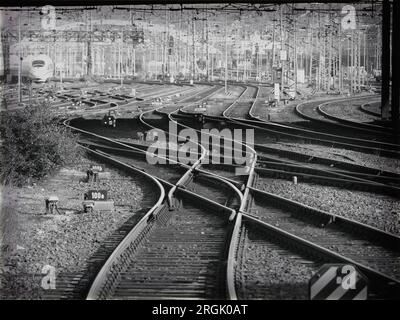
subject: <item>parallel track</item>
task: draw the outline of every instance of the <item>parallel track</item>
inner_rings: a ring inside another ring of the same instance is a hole
[[[109,264],[113,266],[113,274],[111,280],[104,274],[96,280],[89,294],[89,298],[144,298],[148,297],[173,298],[206,298],[227,297],[226,280],[226,273],[224,269],[224,252],[227,248],[226,243],[230,236],[229,219],[234,211],[224,205],[235,205],[233,201],[229,201],[221,188],[209,188],[211,181],[207,181],[208,188],[204,186],[205,180],[213,180],[213,183],[226,184],[222,179],[216,179],[212,177],[193,177],[191,170],[201,162],[197,161],[184,172],[179,171],[174,175],[170,172],[182,166],[178,164],[174,168],[162,169],[158,168],[157,173],[158,178],[165,186],[169,186],[168,205],[175,210],[170,212],[165,204],[158,212],[153,222],[147,223],[140,233],[136,232],[135,237],[131,237],[124,240],[124,248],[113,254],[122,258],[118,260],[110,260]],[[137,169],[138,160],[142,166],[146,166],[143,151],[115,142],[116,146],[131,149],[143,158],[132,162],[131,157],[126,157],[120,155],[116,157],[120,162],[134,164]],[[110,150],[109,146],[113,141],[105,138],[107,145],[103,148],[118,154],[122,150]],[[149,264],[153,266],[151,275],[147,274]],[[198,195],[206,192],[207,199]],[[152,170],[148,166],[141,170]],[[96,134],[95,139],[103,139]],[[87,132],[83,132],[87,135],[93,135]],[[101,148],[97,142],[97,149]],[[217,202],[207,198],[214,198]]]
[[[250,287],[244,279],[246,272],[243,268],[243,249],[250,246],[259,253],[259,248],[275,251],[309,268],[312,274],[323,262],[342,262],[355,264],[372,279],[372,298],[392,297],[397,293],[399,283],[397,266],[399,260],[398,249],[399,239],[394,236],[345,219],[281,200],[275,195],[269,195],[252,187],[257,159],[256,154],[241,194],[234,186],[236,177],[228,177],[222,172],[230,172],[216,167],[222,174],[206,176],[200,168],[201,161],[187,165],[175,164],[169,171],[188,169],[164,179],[164,169],[146,167],[142,158],[144,150],[116,142],[109,140],[103,147],[98,140],[96,145],[92,143],[91,147],[110,153],[122,162],[131,164],[158,178],[169,191],[169,207],[175,210],[170,212],[164,204],[142,229],[124,245],[124,255],[115,267],[116,277],[106,281],[106,290],[97,296],[95,283],[88,298],[233,298],[245,298],[274,297],[273,285],[264,290],[249,292]],[[173,107],[163,115],[147,117],[143,113],[140,119],[151,127],[157,126],[165,120],[172,120]],[[367,257],[355,251],[356,247],[348,246],[347,239],[357,246],[367,245],[376,256]],[[223,201],[225,192],[211,187],[212,182],[231,190],[232,201]],[[306,230],[316,234],[325,233],[331,241],[318,243]],[[199,230],[212,235],[205,238]],[[282,203],[290,209],[279,209]],[[338,247],[344,251],[339,254],[335,253]],[[205,184],[199,183],[199,179],[206,179]],[[250,114],[253,104],[247,107]],[[155,265],[154,271],[147,270]],[[160,129],[167,129],[164,123]],[[275,200],[279,205],[271,205]],[[188,261],[179,264],[175,261]],[[227,259],[227,268],[223,267]],[[204,159],[205,152],[200,152]],[[382,259],[377,259],[380,252]],[[180,127],[187,126],[181,122]],[[295,252],[299,247],[303,250]],[[325,228],[321,229],[321,222]],[[177,272],[170,272],[175,268]]]
[[[294,141],[309,142],[323,145],[332,146],[371,153],[396,158],[400,158],[400,148],[397,144],[374,141],[343,136],[336,134],[332,134],[291,126],[260,120],[259,117],[253,114],[252,107],[249,111],[249,117],[254,120],[240,119],[235,119],[230,121],[230,123],[241,124],[249,128],[253,128],[256,130],[255,141],[256,144],[262,144],[266,141],[276,141],[279,139],[284,139]],[[305,105],[314,108],[327,100],[320,101],[304,102],[297,105],[296,110],[300,115],[308,120],[313,120],[313,118],[303,113],[301,108]],[[210,121],[214,118],[209,116]]]

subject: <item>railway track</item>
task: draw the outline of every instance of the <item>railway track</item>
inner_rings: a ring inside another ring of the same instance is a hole
[[[232,118],[247,119],[249,115],[249,112],[258,96],[259,91],[258,87],[251,86],[247,86],[246,90],[242,94],[239,98],[224,111],[222,115],[227,118]]]
[[[166,205],[150,220],[151,227],[146,227],[140,236],[136,234],[125,247],[127,253],[121,260],[122,267],[114,266],[113,272],[117,274],[104,285],[105,279],[100,286],[104,291],[92,289],[89,298],[216,298],[245,298],[276,297],[280,286],[272,282],[264,289],[257,287],[251,292],[251,269],[247,257],[255,252],[251,259],[262,256],[262,252],[274,252],[284,259],[289,259],[304,274],[313,274],[322,263],[339,261],[355,264],[373,280],[371,298],[392,297],[397,291],[398,271],[395,267],[399,259],[397,249],[391,245],[398,245],[398,239],[366,226],[360,227],[357,223],[324,213],[299,205],[301,209],[285,204],[291,208],[286,213],[273,206],[270,199],[264,203],[266,197],[276,198],[252,187],[255,171],[256,157],[246,179],[226,175],[233,169],[209,164],[205,171],[200,162],[185,166],[177,162],[166,170],[154,165],[146,165],[144,159],[144,148],[137,148],[111,140],[104,144],[97,141],[86,142],[90,148],[155,177],[169,190],[169,211]],[[170,115],[176,113],[177,108],[170,107],[164,113],[148,111],[139,118],[150,127],[166,128],[166,121],[176,119]],[[365,258],[349,245],[347,241],[360,247],[367,246],[376,254],[382,249],[383,261]],[[325,232],[332,240],[325,243],[319,243],[305,231],[310,229],[317,234]],[[197,233],[203,227],[210,233],[212,241],[203,241],[205,237]],[[304,297],[304,276],[303,285],[292,291],[295,296]],[[231,201],[226,201],[227,188],[231,190]],[[307,218],[295,212],[302,210],[308,211]],[[335,245],[344,251],[347,255],[338,254]],[[208,269],[203,267],[209,262],[214,264]],[[382,288],[388,290],[386,296],[382,294]],[[242,185],[241,192],[233,185]],[[155,266],[154,271],[149,272],[149,266]],[[321,221],[326,224],[321,232]],[[208,257],[204,262],[201,253]],[[175,268],[180,275],[170,271]],[[180,127],[188,127],[182,121]],[[192,253],[194,247],[199,255]],[[176,261],[188,261],[181,264]],[[171,239],[171,232],[176,237]],[[270,265],[267,270],[275,267]]]
[[[378,290],[382,289],[381,285],[391,287],[400,284],[400,270],[399,266],[400,252],[400,238],[396,236],[345,218],[326,213],[269,193],[252,188],[251,193],[253,202],[249,210],[249,214],[256,217],[269,224],[300,238],[337,253],[355,264],[370,275],[371,279],[378,279]]]
[[[367,114],[376,118],[380,118],[381,117],[381,113],[377,111],[380,109],[380,101],[374,101],[372,102],[368,102],[360,105],[359,107],[360,111],[361,111]]]
[[[372,192],[378,194],[383,194],[398,198],[400,193],[400,188],[398,186],[376,182],[366,179],[364,179],[353,176],[325,170],[318,170],[301,166],[296,166],[277,163],[265,163],[265,162],[256,166],[256,172],[262,176],[272,178],[276,178],[288,180],[293,180],[294,176],[299,181],[309,183],[315,183],[320,185],[333,186],[349,190],[355,190]]]
[[[346,162],[319,157],[305,155],[301,153],[265,146],[261,144],[255,144],[255,148],[258,152],[260,167],[266,167],[267,164],[278,169],[283,168],[284,171],[291,171],[287,169],[291,166],[293,172],[307,172],[316,175],[333,176],[341,178],[345,177],[347,179],[350,175],[354,180],[361,181],[376,182],[395,186],[399,183],[400,175],[395,173],[366,167]],[[227,111],[235,106],[235,103],[232,103],[225,112],[225,118],[230,118],[226,116]],[[184,118],[180,118],[180,123],[185,123],[190,126]],[[246,109],[251,108],[252,101],[246,107]],[[387,186],[382,187],[386,188]]]
[[[395,140],[400,138],[393,129],[392,127],[384,126],[373,123],[371,123],[378,119],[373,119],[361,112],[359,108],[364,103],[360,102],[355,104],[353,103],[351,107],[347,105],[346,107],[351,110],[340,110],[344,112],[344,114],[339,116],[335,110],[331,111],[331,104],[325,104],[319,105],[317,111],[326,118],[332,120],[350,127],[354,131],[359,131],[367,133],[381,140]],[[346,111],[351,112],[352,115],[346,117]]]
[[[345,120],[341,118],[332,116],[325,109],[330,105],[336,104],[351,103],[361,104],[363,101],[367,101],[375,96],[371,97],[363,98],[359,97],[348,99],[343,99],[320,103],[305,103],[297,105],[295,110],[298,115],[303,118],[310,121],[311,125],[311,129],[315,128],[320,131],[328,128],[334,133],[348,138],[348,141],[354,144],[373,147],[374,148],[392,150],[398,150],[398,137],[387,128],[359,123],[349,120]]]
[[[328,166],[326,162],[322,165],[324,159],[315,159],[320,160],[321,164],[316,164],[312,163],[306,165],[300,162],[293,162],[292,160],[277,158],[275,154],[272,158],[263,154],[259,155],[259,160],[257,164],[256,171],[261,174],[271,177],[290,179],[294,176],[298,177],[303,181],[314,182],[326,185],[331,185],[358,190],[371,191],[390,195],[396,197],[399,193],[398,185],[400,180],[398,175],[385,172],[380,172],[377,170],[368,170],[365,168],[348,165],[348,170],[335,170],[331,167],[337,163],[330,161]],[[286,152],[292,156],[297,153]],[[337,162],[340,166],[343,163]]]
[[[314,167],[332,170],[337,170],[346,171],[347,174],[356,175],[367,175],[386,178],[392,178],[396,179],[400,177],[399,173],[381,169],[369,167],[348,161],[333,159],[321,156],[306,154],[300,152],[263,145],[255,145],[255,148],[260,155],[260,159],[289,161],[301,164],[311,165]]]
[[[381,290],[382,280],[388,288],[395,284],[398,286],[398,281],[399,271],[397,266],[399,259],[398,244],[399,238],[395,236],[358,223],[353,221],[348,220],[344,223],[342,219],[337,217],[329,216],[325,214],[325,218],[329,221],[332,220],[341,221],[335,227],[339,224],[338,230],[330,231],[330,237],[326,243],[334,244],[328,248],[332,252],[335,245],[341,242],[343,246],[349,241],[353,245],[358,247],[355,249],[349,244],[343,255],[333,256],[342,262],[355,263],[366,272],[379,279],[379,285],[375,288],[377,292]],[[281,231],[285,231],[302,239],[308,241],[312,240],[312,232],[311,239],[304,236],[310,234],[307,231],[307,222],[296,227],[305,233],[296,234],[294,231],[294,225],[289,226],[283,230],[279,228]],[[354,254],[365,246],[369,247],[375,255],[375,259],[371,258],[368,261],[368,254],[365,256]],[[386,238],[384,246],[376,245],[377,232],[379,237]],[[274,212],[273,208],[267,207],[265,211],[267,214]],[[283,217],[281,221],[269,219],[269,222],[274,221],[278,224],[285,222]],[[319,248],[323,248],[323,245],[313,240],[313,244],[316,244]],[[360,232],[365,237],[357,243]],[[343,235],[345,229],[349,227],[352,231]],[[263,192],[252,188],[250,193]],[[290,216],[296,210],[289,210]],[[315,222],[317,229],[322,226]],[[379,263],[381,259],[385,260],[384,264]],[[348,181],[352,184],[355,184],[354,181]],[[318,262],[315,262],[315,266],[318,266]],[[355,235],[350,233],[355,231]],[[327,256],[332,258],[332,254]],[[391,244],[396,243],[394,247]],[[378,254],[382,251],[382,255]],[[320,211],[317,215],[322,213]],[[321,238],[324,239],[323,235]]]
[[[388,172],[380,175],[379,170],[374,171],[364,170],[360,165],[359,171],[357,166],[351,171],[352,166],[349,162],[349,166],[343,165],[348,170],[340,169],[341,162],[338,163],[338,169],[333,163],[327,164],[309,162],[298,160],[293,160],[279,156],[266,154],[265,153],[259,157],[258,167],[282,170],[292,172],[307,173],[317,175],[324,175],[336,177],[350,178],[355,180],[381,183],[387,185],[397,186],[400,185],[400,178],[397,174]]]
[[[170,167],[166,170],[158,168],[157,177],[166,186],[170,187],[168,199],[169,208],[175,211],[169,211],[166,205],[158,212],[154,220],[147,224],[141,236],[127,237],[124,241],[126,249],[120,251],[120,256],[129,251],[127,258],[123,258],[118,264],[115,279],[104,276],[98,277],[89,293],[88,298],[99,298],[126,297],[135,298],[158,297],[180,298],[184,297],[199,298],[207,298],[226,297],[227,291],[225,287],[226,279],[224,269],[226,262],[224,255],[227,240],[230,234],[229,219],[234,211],[224,205],[236,205],[228,200],[225,191],[220,187],[212,188],[209,179],[223,184],[227,183],[209,176],[192,176],[190,167],[173,175],[169,173],[181,165],[177,164],[174,169]],[[129,157],[117,155],[112,158],[132,166],[132,152]],[[112,140],[106,139],[108,144],[102,148],[110,152],[119,153],[121,148],[109,148]],[[142,158],[134,162],[135,169],[140,160],[143,167],[139,169],[145,171],[150,169]],[[138,148],[135,155],[143,158],[144,152]],[[147,267],[150,263],[153,268],[150,276]],[[126,248],[133,248],[131,243],[135,243],[133,251]],[[98,149],[103,146],[90,146]],[[86,131],[85,135],[94,135]],[[134,148],[125,145],[129,150]],[[193,166],[199,165],[198,160]],[[197,201],[201,204],[194,205]],[[204,197],[198,195],[203,193]],[[172,197],[175,191],[176,196]]]
[[[276,167],[283,167],[286,171],[290,167],[299,171],[296,172],[308,172],[317,175],[324,171],[323,175],[327,175],[339,177],[352,177],[359,181],[363,181],[376,182],[384,184],[395,185],[399,183],[400,175],[395,173],[382,170],[365,167],[347,162],[339,161],[321,157],[309,156],[296,152],[267,147],[256,143],[255,147],[259,156],[259,161],[264,163],[260,165],[265,167],[265,164],[272,165]],[[231,104],[229,109],[236,104]],[[181,123],[186,121],[180,119]]]
[[[95,279],[97,275],[107,262],[107,259],[117,250],[118,246],[135,226],[153,212],[157,206],[157,203],[164,198],[165,191],[157,180],[140,170],[134,168],[94,150],[84,147],[89,156],[119,168],[130,176],[134,176],[135,180],[147,185],[152,191],[141,203],[142,209],[138,211],[103,241],[97,251],[88,260],[86,269],[78,273],[57,273],[56,290],[49,290],[44,293],[44,299],[57,300],[71,299],[73,300],[86,298],[88,290]]]
[[[384,243],[390,248],[387,252],[380,246],[374,246],[374,236],[372,236],[373,240],[369,243],[366,242],[366,238],[361,239],[358,244],[356,243],[358,234],[352,239],[351,239],[351,234],[346,236],[350,238],[343,237],[343,230],[339,230],[337,234],[327,239],[336,239],[336,241],[342,241],[345,245],[349,239],[350,240],[355,240],[351,244],[358,245],[358,249],[363,247],[364,245],[372,249],[375,255],[378,255],[374,261],[373,257],[369,260],[359,255],[358,256],[353,253],[358,250],[351,251],[351,246],[346,247],[348,250],[343,257],[335,257],[349,262],[361,261],[361,263],[357,262],[360,267],[368,272],[372,272],[379,279],[382,275],[389,287],[395,283],[398,285],[398,272],[397,268],[398,260],[398,245],[399,238],[393,235],[381,231],[377,231],[381,236],[386,237],[387,236],[390,240]],[[358,224],[352,221],[347,221],[353,230],[355,225],[360,229],[366,228],[363,231],[364,236],[368,236],[368,234],[374,235],[377,230],[373,228]],[[301,225],[303,226],[298,226],[298,230],[305,230],[306,224]],[[385,264],[378,264],[382,257],[385,259]],[[269,206],[265,211],[269,213],[274,211]],[[289,229],[291,234],[293,234],[293,225],[287,228]],[[390,250],[394,248],[391,245],[392,242],[396,243],[395,250],[391,251]],[[279,224],[284,222],[283,217],[281,221],[275,221]],[[252,189],[252,193],[257,192],[256,189]],[[355,184],[354,181],[349,181],[350,184]],[[382,250],[382,256],[379,256],[380,250]],[[382,272],[378,271],[380,267],[384,271]],[[373,268],[369,268],[368,264],[373,266]],[[342,220],[340,226],[344,226]],[[321,177],[321,179],[328,179],[325,177]],[[394,273],[397,278],[392,277]],[[313,263],[317,266],[318,262]],[[344,228],[349,227],[347,224]],[[331,215],[329,219],[333,219]],[[367,266],[363,264],[364,262]]]
[[[308,299],[308,281],[326,261],[330,261],[330,259],[324,259],[308,253],[295,241],[290,241],[283,237],[279,237],[279,233],[267,232],[255,223],[249,223],[249,221],[243,221],[240,231],[240,238],[238,246],[237,265],[235,272],[237,292],[238,298],[243,300],[252,299],[274,300],[279,299],[295,300],[302,299],[304,300]]]
[[[175,177],[165,177],[164,170],[157,169],[157,178],[165,185],[169,185],[170,193],[177,185],[176,195],[170,202],[170,209],[165,205],[150,224],[139,244],[135,248],[135,254],[130,254],[118,273],[118,280],[100,297],[105,298],[196,298],[226,298],[224,265],[226,265],[226,243],[230,236],[229,219],[234,211],[224,205],[235,206],[235,199],[229,200],[225,190],[219,186],[211,187],[215,180],[210,182],[211,177],[195,177],[190,181],[184,182],[186,174],[176,181],[181,174],[179,170]],[[130,157],[112,157],[124,163],[131,164]],[[168,167],[168,174],[174,169]],[[96,294],[91,292],[89,298]]]
[[[253,114],[254,103],[249,112],[250,119],[233,119],[225,118],[232,124],[241,125],[246,127],[255,129],[255,144],[261,145],[267,141],[276,141],[280,140],[297,141],[308,143],[314,143],[332,147],[337,147],[390,157],[399,158],[400,154],[400,147],[396,144],[355,138],[323,132],[315,131],[309,129],[291,126],[260,120],[257,116]],[[296,110],[308,120],[314,119],[301,112],[302,105],[306,105],[313,109],[317,108],[319,104],[323,103],[327,100],[320,101],[304,102],[296,106]],[[208,116],[208,120],[217,120],[217,118]]]
[[[215,208],[206,209],[203,202],[196,205],[183,197],[177,197],[178,204],[173,214],[166,209],[159,214],[150,232],[125,270],[119,274],[120,278],[111,294],[112,298],[183,299],[181,298],[203,299],[227,298],[225,286],[225,272],[224,268],[226,256],[226,242],[229,237],[228,226],[228,217],[224,216]]]
[[[358,173],[352,171],[338,170],[334,170],[329,166],[318,165],[314,166],[287,160],[278,159],[277,157],[271,158],[259,155],[255,169],[257,173],[263,176],[287,179],[291,180],[295,176],[302,182],[312,182],[323,185],[331,185],[352,190],[360,190],[384,194],[397,197],[399,193],[399,187],[400,179],[395,177],[388,177],[370,174]],[[218,172],[218,174],[237,184],[243,181],[242,177],[235,174],[235,170],[241,167],[236,165],[223,164],[221,160],[221,164],[217,165],[210,164],[203,167],[203,170],[211,172]],[[147,147],[139,144],[129,144],[145,151]],[[158,149],[164,154],[168,154],[169,149]],[[234,162],[233,158],[230,162]],[[151,165],[149,170],[152,170]],[[127,150],[125,152],[131,152]]]
[[[138,105],[149,103],[150,100],[157,98],[161,98],[173,96],[173,97],[190,92],[196,89],[189,86],[185,87],[179,86],[172,90],[169,86],[158,88],[157,93],[154,93],[154,88],[150,87],[151,91],[144,94],[143,90],[149,90],[148,86],[143,88],[139,88],[137,92],[138,98],[134,98],[128,95],[115,93],[108,90],[104,91],[100,89],[96,89],[91,93],[95,94],[90,97],[82,97],[78,94],[67,97],[66,98],[71,99],[86,106],[84,109],[74,107],[76,108],[68,111],[69,115],[82,116],[103,114],[108,111],[114,110],[120,113],[139,113]],[[72,102],[65,102],[60,105],[63,109],[67,108]]]
[[[293,164],[293,162],[298,165],[305,165],[325,170],[334,171],[334,173],[352,175],[358,178],[370,180],[383,183],[393,184],[397,184],[400,175],[394,172],[358,165],[352,160],[353,164],[349,161],[343,161],[317,156],[306,155],[301,153],[282,149],[264,145],[265,141],[274,141],[278,139],[279,135],[274,130],[270,135],[262,134],[256,129],[256,139],[254,147],[257,151],[261,161],[264,157],[268,161],[273,161],[277,160],[286,162],[287,161]],[[234,127],[236,126],[240,128],[240,122],[236,120],[232,121],[227,117],[206,116],[207,122],[216,123],[218,124],[227,122]],[[185,117],[190,115],[186,112],[184,112],[185,116],[174,117],[182,122],[186,121]],[[262,128],[258,127],[259,123],[252,125],[246,125],[245,128],[254,128],[254,126],[262,130]],[[249,111],[250,117],[255,118],[252,113],[253,105]],[[228,107],[230,108],[235,104],[232,104]],[[378,155],[379,151],[375,150]],[[295,135],[295,139],[299,138]]]

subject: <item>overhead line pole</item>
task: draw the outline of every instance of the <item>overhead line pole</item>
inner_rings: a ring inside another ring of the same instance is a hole
[[[394,127],[398,132],[400,128],[399,117],[399,102],[400,98],[399,94],[400,78],[399,80],[400,66],[399,60],[400,50],[399,45],[400,29],[399,20],[400,10],[398,1],[393,1],[393,26],[392,39],[393,43],[392,50],[392,119]]]
[[[225,94],[226,96],[228,92],[227,87],[227,74],[228,64],[227,59],[228,55],[227,52],[228,48],[227,43],[227,13],[225,10]]]
[[[382,76],[381,111],[381,118],[389,118],[389,111],[390,107],[389,105],[390,83],[390,19],[390,4],[389,0],[383,0],[382,17],[382,53],[381,58]]]
[[[18,101],[20,104],[22,100],[21,83],[22,63],[21,48],[21,13],[19,13],[18,18]]]

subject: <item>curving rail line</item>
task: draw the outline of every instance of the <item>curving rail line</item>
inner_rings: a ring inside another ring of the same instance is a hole
[[[250,128],[255,128],[257,133],[256,140],[261,141],[277,140],[280,138],[291,140],[315,143],[323,145],[340,147],[343,148],[357,150],[369,153],[378,154],[384,156],[400,158],[400,148],[398,144],[356,138],[318,131],[271,122],[267,122],[263,120],[258,116],[253,113],[253,106],[249,111],[249,115],[251,119],[234,119],[234,123],[240,123]],[[295,109],[296,113],[306,120],[313,121],[323,121],[304,113],[303,106],[305,105],[315,109],[319,104],[327,102],[324,100],[316,100],[318,101],[304,102],[297,105]],[[343,98],[337,101],[345,101]],[[322,123],[326,127],[326,121]],[[349,99],[359,99],[359,97]],[[332,103],[333,99],[328,101]]]
[[[152,297],[166,285],[166,282],[170,281],[172,285],[179,289],[163,290],[160,296],[167,296],[171,298],[194,297],[198,298],[223,297],[221,291],[216,295],[221,286],[215,285],[221,281],[209,281],[203,282],[204,275],[199,278],[194,277],[200,275],[206,266],[215,263],[209,261],[214,251],[214,261],[221,259],[221,252],[225,247],[226,237],[229,237],[228,232],[229,228],[222,227],[225,223],[221,225],[221,221],[230,221],[227,219],[221,220],[221,211],[229,213],[228,217],[234,217],[234,211],[212,200],[204,198],[193,192],[186,190],[188,181],[193,178],[192,170],[200,164],[205,155],[204,149],[201,156],[174,185],[169,182],[171,188],[168,195],[170,208],[176,208],[178,213],[186,212],[182,215],[176,214],[175,216],[180,218],[170,226],[176,228],[181,225],[183,232],[178,234],[182,235],[182,246],[186,244],[193,231],[185,235],[184,230],[188,228],[187,222],[191,221],[195,225],[195,217],[197,217],[200,230],[206,230],[201,232],[203,236],[197,237],[193,236],[193,243],[201,240],[200,238],[206,239],[205,240],[203,249],[199,244],[197,255],[201,257],[193,260],[192,264],[187,266],[180,283],[179,277],[175,278],[170,275],[167,280],[165,277],[158,282],[153,289],[149,288]],[[139,242],[144,242],[138,237],[140,232],[132,230],[129,237],[127,237],[118,249],[117,252],[110,257],[109,265],[114,266],[114,269],[110,272],[102,272],[99,276],[95,286],[92,288],[88,297],[93,298],[120,297],[124,296],[124,292],[131,292],[130,297],[142,298],[147,296],[142,293],[147,291],[141,287],[140,282],[130,283],[129,289],[121,287],[121,283],[128,283],[125,281],[118,281],[125,278],[126,273],[122,271],[131,270],[132,260],[127,258],[127,251],[129,256],[132,256],[132,252],[136,250]],[[163,235],[168,235],[168,231],[161,226],[169,221],[168,216],[169,210],[165,209],[156,215],[161,217],[161,225],[154,224],[153,231],[155,236],[153,239],[151,234],[147,237],[145,242],[157,241]],[[210,213],[207,214],[207,219],[200,219],[202,209],[198,209],[205,205],[212,209],[217,217],[210,223]],[[105,140],[109,145],[113,140],[78,129],[78,131],[87,135],[91,135],[98,139]],[[130,149],[136,152],[142,152],[144,151],[115,141],[115,145]],[[133,264],[132,268],[146,262],[148,258],[144,256],[140,260]],[[240,195],[240,192],[232,185],[219,178],[219,183],[225,184],[230,188],[234,188]],[[207,241],[208,237],[214,235],[220,241]],[[192,206],[195,201],[201,201],[202,205]],[[173,261],[173,257],[169,256],[164,256],[169,262]],[[185,258],[188,253],[184,249],[181,258]],[[201,258],[202,253],[209,256],[207,259]],[[207,179],[217,179],[212,175],[208,175]],[[188,286],[193,288],[199,286],[199,290],[187,288]],[[188,277],[190,280],[190,273],[194,280],[188,282]],[[110,270],[110,266],[105,266],[105,270]],[[136,295],[131,291],[137,288]],[[147,230],[148,223],[145,228],[139,231]],[[219,242],[219,250],[214,248],[218,247],[217,242]],[[202,192],[208,189],[203,187]],[[207,230],[207,236],[203,235]],[[164,257],[160,256],[161,262]],[[116,258],[124,256],[119,260]],[[169,267],[175,265],[176,268],[176,262]],[[191,201],[186,201],[187,197]],[[169,235],[170,238],[175,233]],[[157,254],[157,250],[152,253]],[[176,204],[177,198],[179,200]],[[220,221],[218,224],[216,220]],[[192,230],[193,227],[188,230]]]
[[[257,164],[266,163],[258,160],[256,151],[242,142],[241,146],[250,151],[252,155],[246,181],[239,191],[240,182],[227,176],[224,171],[201,169],[202,163],[211,154],[202,146],[198,144],[197,160],[191,165],[180,164],[177,158],[159,157],[174,164],[165,175],[158,165],[156,169],[145,164],[146,149],[111,139],[78,129],[81,133],[94,138],[95,142],[84,142],[91,150],[147,174],[169,189],[167,203],[159,204],[141,229],[131,234],[121,244],[120,253],[110,257],[109,265],[99,277],[96,287],[92,287],[88,298],[147,298],[151,297],[188,298],[259,298],[261,293],[251,293],[244,277],[250,273],[243,269],[246,263],[244,259],[246,248],[276,250],[290,258],[297,254],[308,265],[312,263],[314,269],[324,262],[340,262],[356,264],[372,281],[372,292],[374,297],[381,298],[384,290],[390,298],[398,293],[400,283],[396,266],[399,260],[398,237],[356,222],[308,207],[281,197],[258,190],[253,187],[257,178]],[[141,113],[139,120],[151,129],[163,130],[167,127],[161,122],[181,120],[175,123],[181,128],[190,128],[185,122],[186,117],[182,118],[177,114],[179,108],[175,107],[162,112],[159,108]],[[330,246],[331,242],[317,242],[305,232],[308,227],[316,233],[324,233],[344,250],[339,254]],[[364,245],[371,249],[374,253],[382,251],[384,255],[383,262],[373,256],[367,258],[353,250]],[[236,124],[243,124],[243,120],[229,119],[228,114],[243,116],[243,110],[234,113],[234,106],[242,107],[240,103],[233,103],[229,108],[229,113],[224,112],[224,119]],[[218,186],[228,189],[240,201],[222,201],[226,192],[218,190]],[[203,227],[210,233],[212,241],[201,242],[204,238],[195,231]],[[213,265],[211,274],[198,272],[211,261]],[[243,107],[250,116],[255,100]],[[173,268],[178,268],[183,272],[179,276],[169,271]],[[363,177],[354,177],[350,180],[362,184]],[[208,96],[198,96],[196,101],[203,100],[212,95],[211,90]],[[205,206],[211,211],[204,215],[201,206]],[[293,164],[285,163],[286,169],[294,170]],[[186,259],[191,262],[183,266],[178,262]],[[368,184],[378,186],[380,182],[374,184],[367,180]],[[202,243],[198,247],[193,244],[198,241]],[[193,103],[195,99],[188,99],[187,103]],[[151,266],[156,266],[154,270],[147,270]],[[348,245],[349,240],[356,248]],[[262,292],[261,297],[267,296]]]
[[[311,242],[302,235],[303,237],[294,236],[293,228],[289,228],[289,232],[281,228],[273,227],[274,231],[287,236],[290,235],[292,239],[296,239],[296,241],[301,241],[303,245],[318,251],[320,256],[324,256],[327,261],[338,261],[346,263],[354,263],[374,280],[374,286],[375,294],[382,297],[382,290],[390,290],[392,296],[398,293],[399,284],[398,271],[396,267],[399,256],[398,247],[399,241],[399,237],[353,221],[330,215],[328,221],[340,221],[335,225],[345,229],[350,227],[355,230],[348,232],[347,237],[351,237],[352,232],[356,232],[356,240],[360,231],[365,236],[370,237],[372,243],[366,244],[365,239],[358,244],[358,250],[365,245],[371,248],[375,248],[374,254],[376,254],[382,251],[382,255],[386,256],[386,265],[384,266],[377,264],[383,257],[378,254],[376,258],[375,264],[368,260],[361,256],[351,255],[351,250],[348,250],[344,255],[340,255],[335,252],[324,247],[314,241]],[[336,236],[337,241],[341,241],[345,242],[350,239],[343,237],[342,230]],[[378,238],[386,238],[384,246],[376,244]],[[242,204],[246,202],[247,198],[245,191]],[[252,193],[261,191],[251,188]],[[245,217],[249,217],[249,213],[244,213]],[[295,212],[291,207],[290,214]],[[348,182],[354,185],[354,180]],[[370,188],[375,184],[368,184]],[[319,177],[322,179],[328,179],[325,177]],[[381,186],[375,189],[376,190],[383,187]],[[326,216],[330,214],[322,213]],[[396,278],[392,276],[394,272]],[[271,225],[267,226],[270,230]],[[237,235],[241,232],[236,231]],[[382,267],[383,271],[378,270]],[[372,264],[374,268],[369,267]],[[395,192],[399,191],[394,188]],[[238,212],[242,213],[242,209]],[[261,222],[252,220],[253,222]],[[395,244],[393,248],[392,244]]]

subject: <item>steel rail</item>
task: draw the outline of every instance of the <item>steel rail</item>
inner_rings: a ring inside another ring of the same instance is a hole
[[[365,113],[379,118],[381,117],[381,114],[367,109],[366,106],[370,106],[372,102],[373,103],[380,103],[380,100],[376,100],[376,101],[369,102],[361,105],[359,107],[360,110]]]
[[[159,188],[160,195],[157,201],[153,206],[140,220],[135,226],[126,236],[109,257],[104,264],[97,275],[90,288],[87,298],[89,300],[104,298],[106,295],[104,291],[108,287],[112,287],[113,285],[110,280],[114,282],[115,278],[111,276],[113,274],[117,261],[121,259],[124,252],[138,236],[143,229],[147,226],[151,217],[156,215],[161,209],[163,200],[165,196],[165,190],[159,181],[152,176],[146,173],[115,159],[106,156],[93,150],[85,149],[101,158],[106,159],[126,168],[127,170],[132,171],[147,178]]]
[[[238,236],[240,231],[241,223],[241,215],[240,211],[243,207],[249,192],[248,186],[251,185],[254,173],[254,167],[256,162],[257,156],[255,150],[241,142],[242,145],[251,150],[254,156],[251,166],[249,177],[246,188],[245,193],[241,199],[241,205],[237,214],[236,213],[236,217],[229,247],[228,255],[227,274],[227,284],[228,294],[231,300],[237,300],[237,296],[235,287],[234,274],[235,264],[236,258],[235,258],[237,247]],[[178,124],[174,119],[173,120],[172,114],[180,110],[179,109],[167,114],[170,121],[174,121]],[[179,124],[184,127],[191,129],[194,129],[185,125]],[[207,133],[207,135],[216,137],[216,135]],[[200,147],[204,148],[203,146]]]
[[[242,214],[244,220],[256,225],[260,227],[269,233],[273,233],[282,240],[293,243],[297,246],[301,246],[305,250],[309,252],[311,251],[314,255],[326,257],[331,262],[343,263],[357,266],[369,279],[373,281],[373,286],[375,290],[379,290],[382,286],[385,290],[392,290],[391,294],[392,298],[400,293],[400,281],[351,259],[325,248],[312,242],[297,236],[278,227],[272,225],[255,217],[251,213],[245,212]]]
[[[382,126],[370,124],[371,123],[365,123],[346,119],[330,114],[324,107],[332,103],[328,102],[318,105],[317,112],[322,115],[328,119],[338,122],[339,124],[343,124],[344,128],[354,129],[372,134],[376,134],[385,135],[392,138],[397,137],[398,140],[400,137],[392,128],[387,128]],[[389,142],[388,145],[392,145]]]

